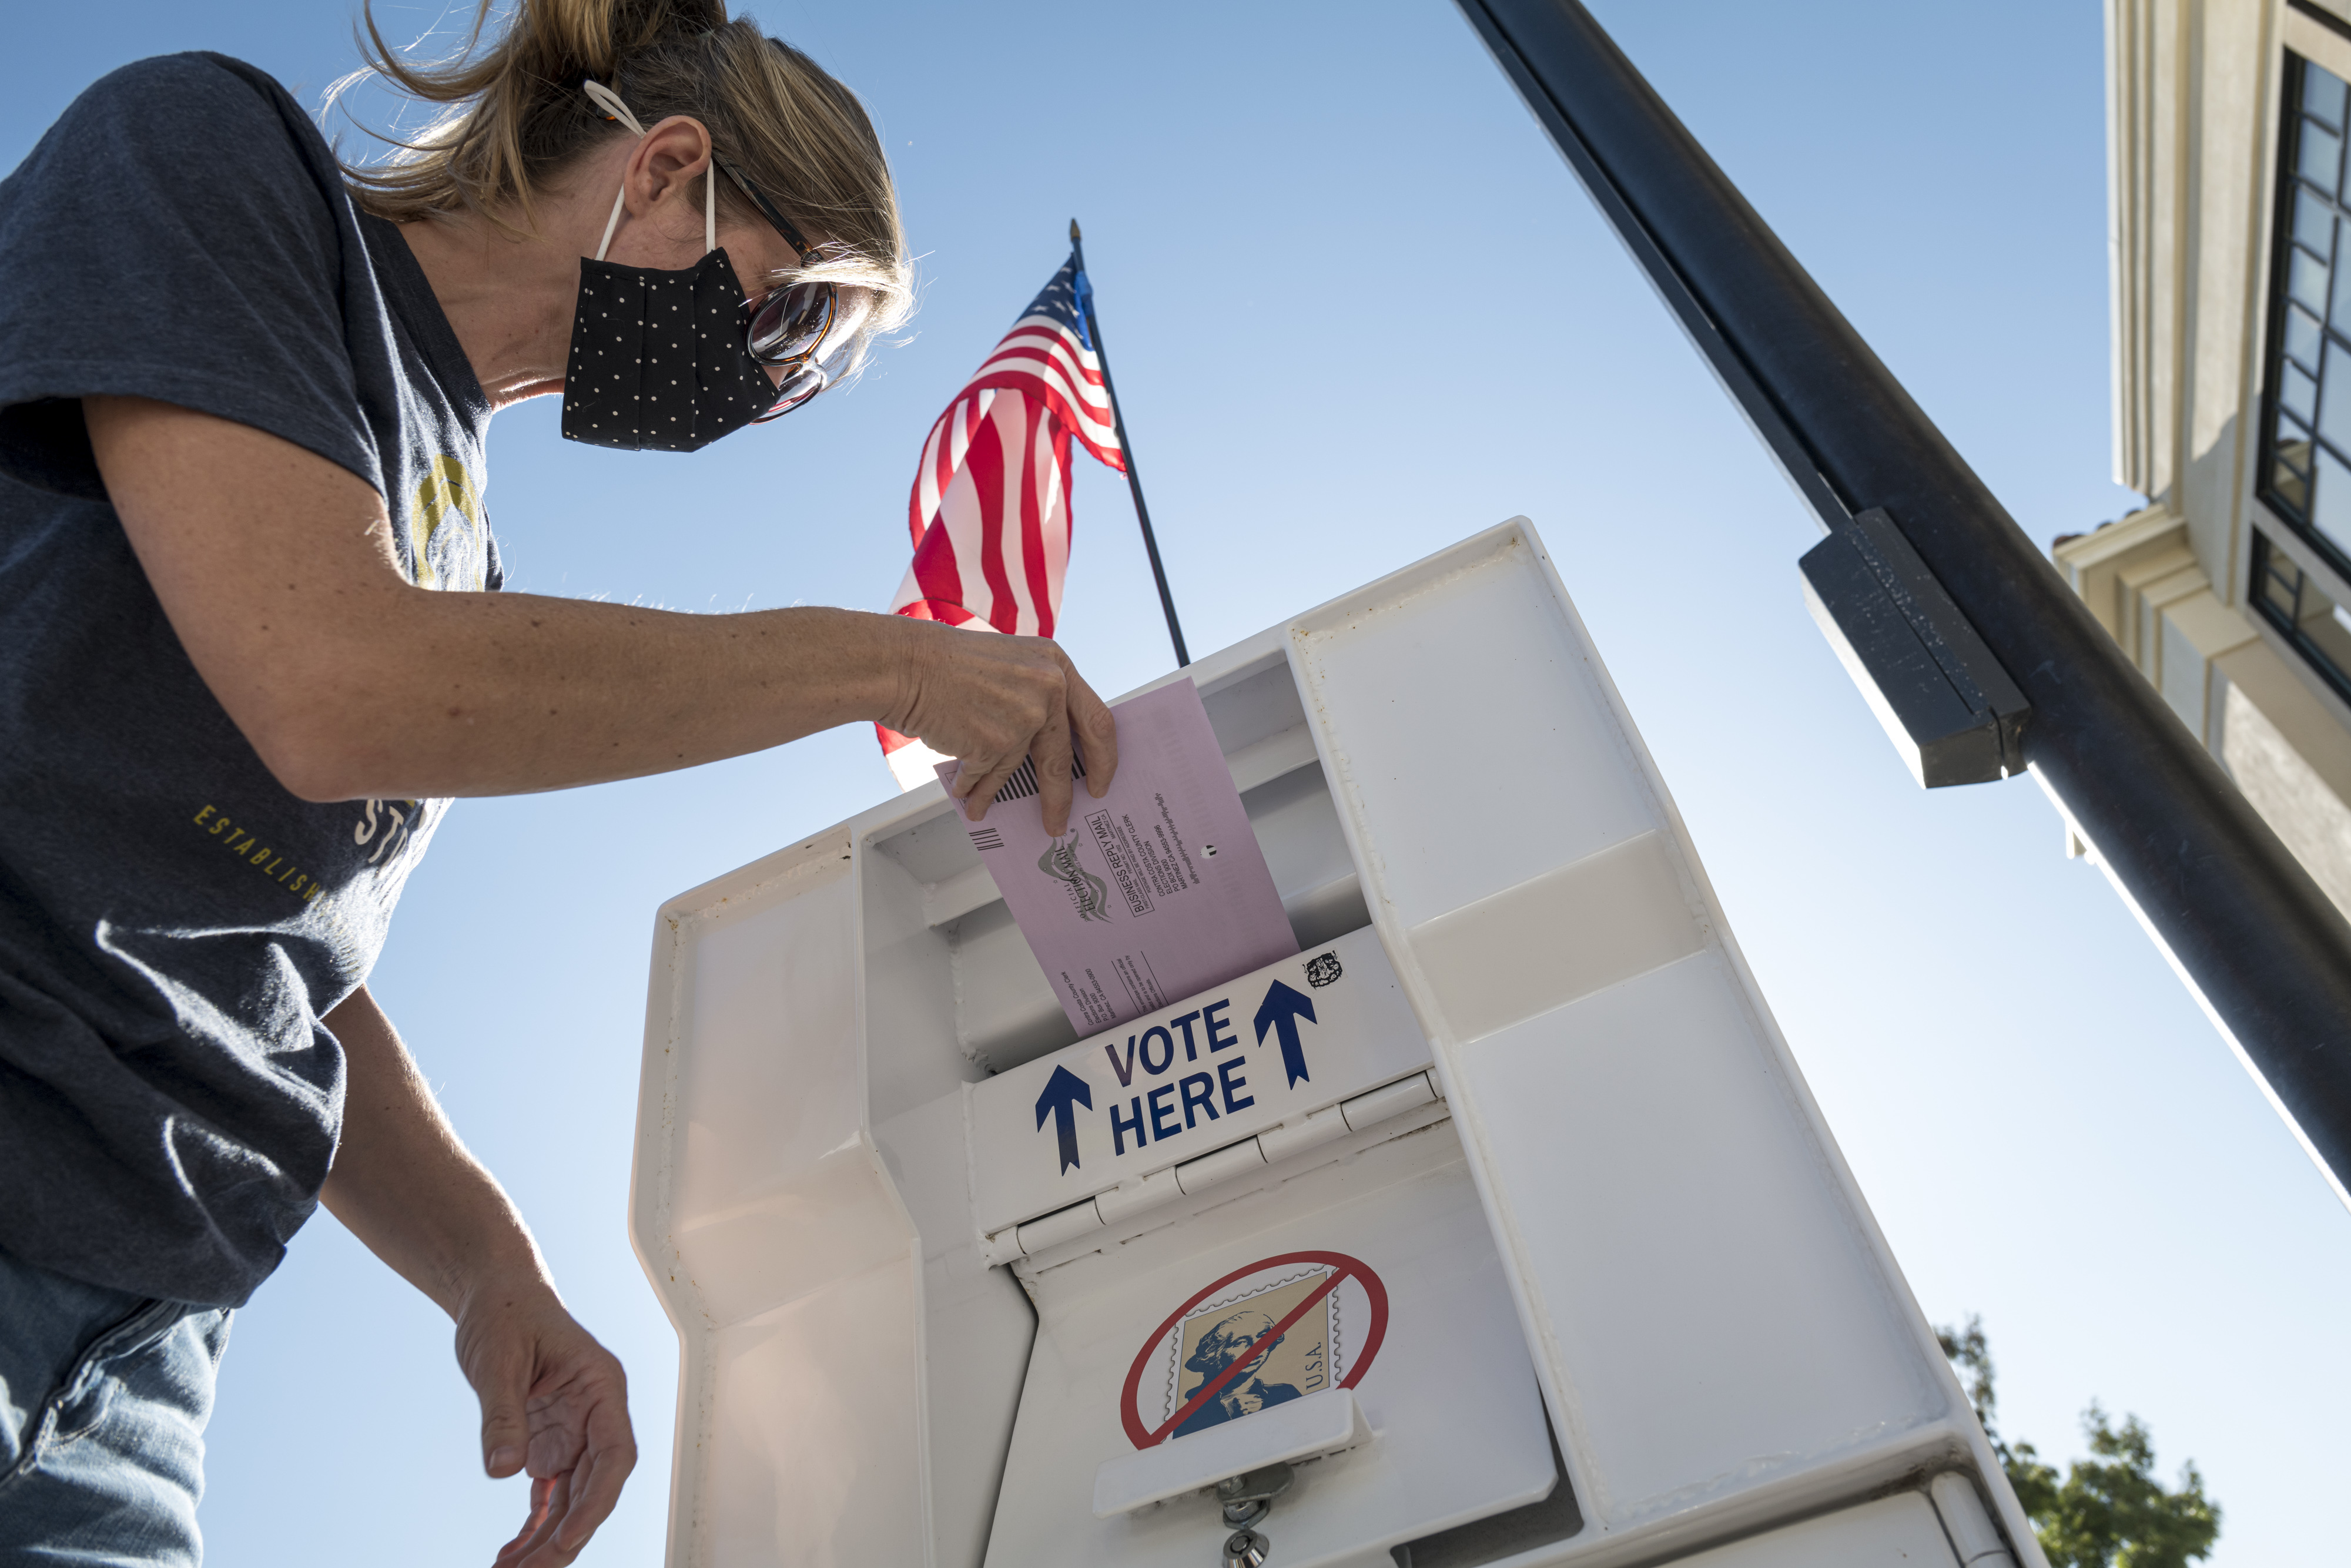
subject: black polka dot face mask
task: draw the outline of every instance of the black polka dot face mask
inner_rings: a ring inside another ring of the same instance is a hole
[[[694,451],[745,426],[767,412],[778,398],[775,382],[746,349],[739,318],[747,295],[725,252],[715,245],[715,168],[705,174],[705,254],[695,267],[678,271],[634,267],[603,260],[621,217],[625,193],[617,199],[595,257],[583,258],[562,401],[560,434],[567,439],[622,449]],[[617,97],[590,81],[586,89],[602,107],[641,136],[643,132]]]
[[[680,271],[648,269],[583,258],[562,402],[561,434],[568,439],[622,449],[694,451],[757,420],[777,400],[777,388],[765,369],[744,350],[738,321],[746,294],[724,251],[714,249],[696,267]]]

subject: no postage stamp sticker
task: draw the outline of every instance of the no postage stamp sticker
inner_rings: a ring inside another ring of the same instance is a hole
[[[1125,1431],[1138,1449],[1200,1431],[1332,1386],[1353,1387],[1369,1369],[1386,1333],[1387,1290],[1364,1261],[1337,1252],[1305,1251],[1262,1259],[1210,1282],[1171,1313],[1140,1349],[1124,1383],[1121,1414]]]

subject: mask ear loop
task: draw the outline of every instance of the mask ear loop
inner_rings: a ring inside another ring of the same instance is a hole
[[[583,92],[607,117],[617,120],[641,139],[647,133],[617,94],[598,81],[589,79],[583,82]],[[622,213],[625,200],[625,180],[616,198],[594,258],[599,263],[604,259]]]

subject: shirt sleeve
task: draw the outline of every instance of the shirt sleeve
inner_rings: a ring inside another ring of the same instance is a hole
[[[347,332],[351,310],[369,302],[346,298],[347,278],[371,276],[346,262],[358,231],[326,145],[288,97],[205,56],[183,55],[143,60],[105,77],[75,100],[0,191],[0,471],[39,488],[89,499],[104,497],[77,401],[91,394],[137,395],[183,406],[270,432],[349,469],[382,492],[381,465],[361,414]]]

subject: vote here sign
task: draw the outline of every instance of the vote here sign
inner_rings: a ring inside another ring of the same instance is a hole
[[[1427,1066],[1430,1051],[1373,929],[1367,927],[1260,968],[975,1085],[969,1093],[976,1221],[990,1233],[1207,1153]]]

